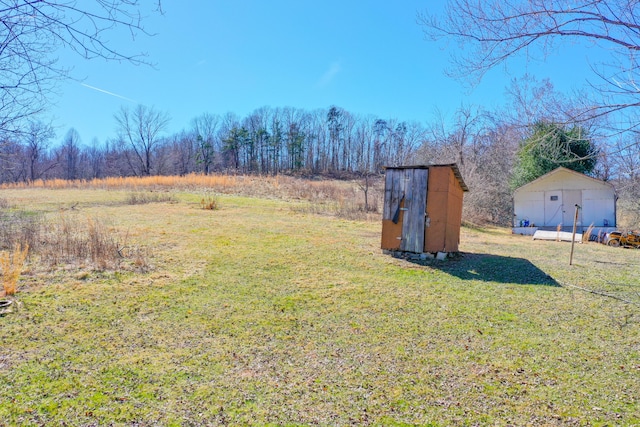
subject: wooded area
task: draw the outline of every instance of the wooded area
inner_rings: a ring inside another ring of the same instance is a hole
[[[188,128],[176,134],[166,134],[169,116],[141,105],[132,110],[120,110],[113,119],[120,130],[103,144],[95,140],[89,145],[83,143],[75,130],[71,128],[61,140],[56,140],[52,127],[33,121],[24,136],[5,139],[0,146],[0,180],[4,183],[27,182],[39,179],[88,179],[118,176],[173,175],[223,173],[272,175],[284,173],[310,176],[317,175],[351,178],[379,177],[384,166],[457,163],[470,190],[465,196],[465,219],[482,223],[509,224],[512,209],[510,184],[519,150],[531,137],[533,128],[511,119],[504,112],[462,107],[450,117],[441,116],[424,123],[355,115],[339,107],[309,111],[300,109],[261,107],[248,116],[204,114],[194,119]],[[622,137],[613,142],[600,138],[594,131],[590,139],[598,149],[598,160],[592,175],[615,183],[621,198],[621,212],[637,212],[637,195],[640,191],[639,179],[637,175],[638,145]]]

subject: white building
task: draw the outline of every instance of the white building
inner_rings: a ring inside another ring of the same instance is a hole
[[[577,232],[585,231],[592,224],[595,228],[595,232],[612,230],[616,227],[616,195],[614,187],[608,183],[565,168],[560,167],[514,190],[514,215],[513,232],[519,234],[533,234],[537,229],[550,230],[556,230],[560,226],[563,231],[570,231],[573,226],[576,204],[580,207],[578,211]]]

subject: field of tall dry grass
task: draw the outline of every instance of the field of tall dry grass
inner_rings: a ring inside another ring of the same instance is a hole
[[[376,214],[381,211],[383,200],[383,177],[371,177],[367,180],[361,179],[343,181],[322,179],[307,179],[283,175],[269,176],[217,175],[190,174],[183,176],[117,177],[89,180],[38,180],[27,183],[5,184],[0,185],[0,189],[39,189],[71,189],[128,190],[133,192],[148,191],[192,191],[211,192],[219,194],[231,194],[255,197],[273,197],[285,200],[304,200],[310,203],[310,209],[320,212],[326,212],[354,218],[374,219]]]

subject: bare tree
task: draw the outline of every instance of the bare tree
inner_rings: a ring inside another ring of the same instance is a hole
[[[428,163],[457,163],[464,176],[467,166],[472,169],[475,164],[475,159],[477,152],[477,147],[478,135],[484,131],[486,115],[486,112],[477,107],[467,106],[462,106],[455,112],[454,116],[450,118],[446,118],[440,113],[437,114],[437,118],[430,127],[431,140],[435,143],[437,150],[431,150],[431,154],[434,158],[428,161]]]
[[[616,140],[611,149],[615,154],[608,157],[612,174],[618,197],[618,207],[619,211],[618,218],[618,225],[625,228],[636,228],[640,222],[640,135],[637,133],[629,133],[622,136]]]
[[[339,159],[340,148],[344,141],[344,121],[345,111],[339,107],[331,106],[327,113],[327,127],[329,135],[330,151],[329,149],[330,165],[330,169],[336,171],[340,168]]]
[[[187,132],[183,131],[172,135],[168,140],[165,149],[170,152],[166,157],[170,160],[172,165],[171,169],[171,173],[182,176],[196,171],[196,162],[199,158],[198,153],[198,145],[201,142],[199,138],[195,137],[193,132]]]
[[[640,24],[638,20],[640,4],[635,0],[578,0],[574,1],[558,0],[491,0],[487,1],[467,0],[449,0],[442,16],[435,16],[427,12],[417,15],[427,37],[433,40],[445,39],[458,41],[461,49],[451,49],[453,64],[449,74],[478,81],[489,70],[515,56],[539,53],[545,56],[553,52],[561,42],[584,43],[592,48],[607,52],[607,61],[591,65],[596,78],[592,84],[599,99],[586,101],[573,119],[574,122],[640,106],[640,89],[637,84],[640,77],[640,65],[637,54],[640,49]]]
[[[528,127],[541,120],[548,121],[557,121],[563,116],[566,109],[566,103],[567,97],[557,92],[554,87],[552,82],[547,78],[540,80],[529,74],[526,74],[518,78],[513,78],[510,82],[505,91],[507,100],[506,108],[503,114],[507,119],[515,125],[519,125],[523,130],[522,138],[524,138]]]
[[[63,176],[65,179],[72,180],[79,178],[79,164],[81,151],[80,142],[80,136],[74,128],[71,128],[67,133],[60,148],[59,160],[63,167]]]
[[[29,124],[28,128],[23,137],[26,150],[28,169],[28,179],[32,181],[43,177],[44,173],[54,165],[46,165],[45,159],[50,141],[54,136],[53,130],[50,124],[32,121]]]
[[[161,134],[165,131],[170,119],[167,114],[139,104],[132,112],[123,107],[115,117],[119,129],[120,137],[131,150],[126,152],[128,161],[134,174],[142,176],[147,176],[151,175],[153,168],[153,160],[154,150],[159,143]]]
[[[511,224],[512,214],[511,192],[509,184],[519,140],[519,129],[508,123],[502,122],[502,116],[487,114],[480,118],[484,125],[474,137],[472,155],[467,163],[465,180],[471,191],[465,195],[465,204],[463,214],[468,219],[474,222],[507,225]]]
[[[193,132],[196,136],[197,148],[196,158],[198,163],[202,165],[202,170],[205,175],[209,174],[214,164],[216,153],[219,153],[221,149],[217,131],[221,120],[220,116],[207,113],[205,113],[193,119],[192,124]]]
[[[0,176],[1,182],[16,182],[27,181],[28,177],[28,159],[26,147],[15,139],[4,139],[0,141]]]
[[[96,137],[92,141],[91,146],[87,148],[86,152],[88,165],[87,178],[101,178],[104,176],[105,164],[105,150],[99,146],[99,142]]]
[[[17,133],[24,126],[24,120],[43,111],[57,80],[68,77],[68,68],[58,63],[54,55],[57,48],[67,48],[88,59],[101,58],[108,60],[124,60],[139,64],[145,62],[144,55],[124,52],[109,41],[110,35],[118,31],[127,31],[133,37],[141,33],[148,34],[142,26],[144,14],[140,0],[99,0],[79,2],[71,0],[1,0],[0,5],[0,133]],[[149,0],[153,9],[161,12],[161,0]]]
[[[437,114],[428,132],[428,140],[423,143],[415,157],[419,163],[431,164],[456,162],[459,166],[465,182],[471,190],[465,196],[463,216],[466,220],[478,223],[488,223],[506,225],[510,223],[511,210],[509,181],[519,140],[518,129],[504,120],[504,114],[491,114],[486,111],[471,107],[460,107],[452,118],[445,117],[441,114]]]
[[[285,161],[282,166],[292,171],[299,170],[304,167],[304,153],[306,149],[307,136],[305,131],[305,127],[307,119],[305,112],[299,109],[285,108],[283,112],[284,121],[286,149],[284,157]]]

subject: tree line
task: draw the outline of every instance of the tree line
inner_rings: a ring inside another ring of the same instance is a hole
[[[382,176],[383,167],[399,165],[457,163],[471,191],[465,196],[465,218],[482,223],[508,224],[511,216],[511,195],[514,188],[560,165],[607,180],[614,180],[624,200],[634,201],[640,190],[640,177],[637,173],[637,143],[630,134],[613,141],[599,139],[595,125],[590,128],[563,125],[535,112],[524,122],[520,119],[525,116],[515,106],[519,98],[513,97],[513,104],[502,110],[490,111],[477,107],[461,107],[450,116],[436,115],[430,121],[418,122],[357,115],[336,106],[310,111],[302,109],[261,107],[243,118],[231,112],[223,115],[205,113],[193,119],[186,129],[172,134],[166,133],[170,118],[166,113],[144,106],[119,110],[114,117],[118,130],[116,135],[103,143],[84,144],[74,129],[69,129],[62,139],[56,140],[51,127],[41,122],[31,122],[24,132],[6,137],[0,144],[0,183],[27,182],[40,179],[88,179],[122,176],[177,175],[200,173],[333,175],[353,178]],[[551,97],[545,96],[535,100],[525,97],[529,109],[537,103],[549,105]],[[530,92],[541,94],[537,86]]]
[[[221,173],[270,174],[303,172],[317,174],[342,172],[359,174],[379,172],[383,166],[404,164],[412,159],[427,137],[427,129],[420,123],[378,118],[373,116],[361,117],[335,106],[322,110],[308,111],[300,109],[262,107],[243,118],[231,113],[221,115],[205,113],[193,119],[189,128],[174,134],[166,134],[169,119],[168,114],[140,105],[133,109],[122,109],[115,115],[118,131],[117,136],[109,139],[104,143],[83,144],[76,130],[70,129],[60,141],[55,141],[51,126],[38,121],[31,122],[26,130],[19,135],[9,135],[0,145],[0,182],[25,182],[40,179],[87,179],[117,176],[182,175],[192,173]]]

